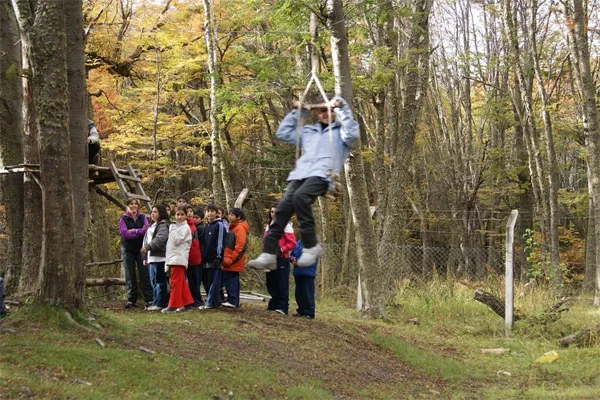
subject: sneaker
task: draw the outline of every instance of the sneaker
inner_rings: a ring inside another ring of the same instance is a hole
[[[176,312],[185,312],[190,310],[191,309],[186,306],[182,306],[184,307],[180,307],[176,309]]]
[[[206,310],[215,308],[216,307],[205,305],[198,307],[199,310]]]
[[[161,311],[162,309],[161,307],[157,306],[151,306],[146,308],[147,311]]]
[[[137,307],[136,303],[129,301],[127,301],[124,306],[124,308],[129,309],[129,308],[133,308]]]
[[[236,308],[238,307],[228,302],[225,302],[221,304],[223,307],[230,308]]]
[[[287,314],[284,310],[280,309],[276,309],[275,312],[283,315],[287,315]]]
[[[302,315],[301,318],[311,320],[315,319],[314,318],[314,316],[306,315]]]
[[[162,313],[172,313],[176,312],[177,309],[176,309],[172,307],[167,307],[161,310]]]
[[[250,268],[262,270],[267,270],[271,271],[277,269],[277,258],[275,254],[271,254],[263,252],[255,259],[248,262],[247,265]]]
[[[304,249],[300,257],[297,261],[297,267],[307,267],[315,264],[322,251],[322,247],[319,243],[315,246],[310,248]]]

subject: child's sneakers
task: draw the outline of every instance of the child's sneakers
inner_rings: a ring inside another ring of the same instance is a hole
[[[303,249],[302,254],[297,262],[297,267],[307,267],[315,264],[322,251],[322,246],[318,243],[315,247],[307,248]]]
[[[263,252],[255,259],[248,262],[247,265],[248,267],[261,270],[267,270],[271,271],[277,269],[277,258],[275,254],[272,254]]]
[[[154,305],[153,306],[147,307],[146,310],[149,311],[161,311],[162,309],[161,307]]]
[[[225,302],[220,305],[227,308],[236,308],[238,307],[228,302]]]
[[[162,313],[173,313],[177,311],[177,309],[173,307],[167,307],[161,310]]]

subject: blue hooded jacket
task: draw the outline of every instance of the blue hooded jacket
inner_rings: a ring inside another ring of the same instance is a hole
[[[316,277],[316,271],[318,260],[314,264],[306,267],[300,267],[294,266],[293,271],[293,276],[305,276]],[[290,253],[290,257],[295,257],[297,261],[302,254],[303,248],[303,244],[301,240],[297,240],[295,249]]]

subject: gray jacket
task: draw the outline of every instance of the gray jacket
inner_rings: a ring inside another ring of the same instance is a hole
[[[344,162],[348,156],[351,146],[359,137],[359,125],[354,119],[349,106],[345,100],[335,96],[334,100],[341,100],[343,106],[332,109],[336,115],[336,120],[332,126],[333,143],[330,142],[329,128],[322,129],[319,122],[303,126],[300,135],[300,146],[303,153],[296,162],[296,166],[290,173],[287,180],[299,180],[311,177],[320,177],[329,179],[332,172],[338,175],[342,170]],[[297,132],[298,114],[297,110],[292,110],[283,120],[276,133],[277,138],[287,143],[296,145],[297,139]]]
[[[167,241],[169,236],[169,222],[167,218],[158,222],[153,231],[152,237],[148,237],[148,233],[150,230],[148,231],[144,240],[144,247],[147,251],[151,252],[151,255],[155,257],[165,257]]]

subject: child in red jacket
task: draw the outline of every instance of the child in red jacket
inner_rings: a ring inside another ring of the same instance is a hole
[[[222,281],[227,293],[227,300],[221,305],[225,307],[236,308],[240,306],[239,299],[239,293],[240,289],[239,280],[239,274],[244,271],[244,267],[246,259],[247,236],[249,232],[249,226],[245,218],[243,211],[239,208],[234,208],[229,211],[228,219],[229,221],[229,232],[234,234],[235,242],[233,248],[226,247],[224,251],[224,256],[222,264]]]
[[[189,255],[188,267],[186,271],[187,280],[190,291],[194,300],[194,304],[190,308],[204,305],[201,295],[200,289],[201,279],[201,264],[202,260],[200,244],[197,230],[194,218],[194,211],[191,205],[187,204],[183,206],[186,210],[186,220],[192,235],[192,240]]]

